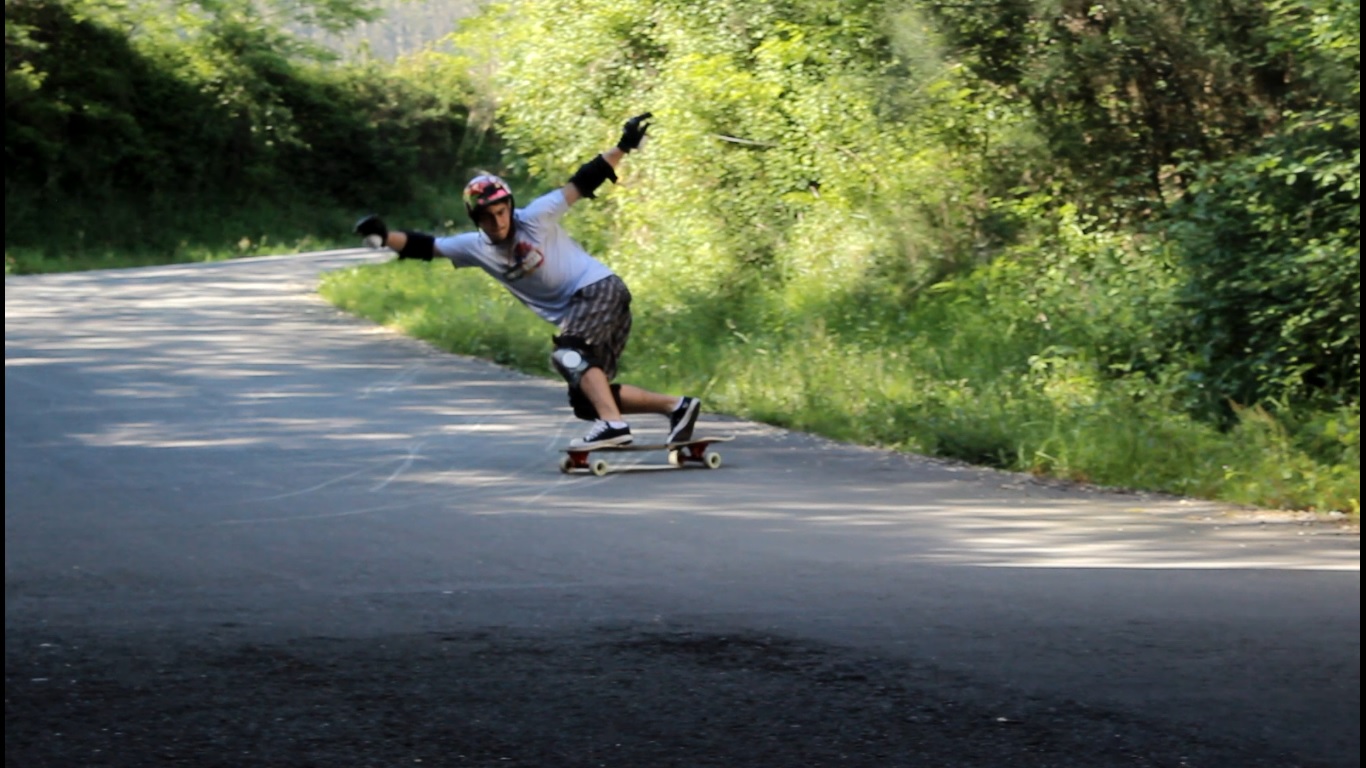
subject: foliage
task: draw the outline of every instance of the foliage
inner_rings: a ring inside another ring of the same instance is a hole
[[[554,0],[486,5],[441,46],[387,63],[363,56],[341,64],[294,32],[297,10],[342,27],[370,14],[353,0],[302,3],[211,0],[173,6],[93,0],[7,0],[7,271],[107,263],[135,243],[141,259],[219,258],[344,238],[360,209],[437,232],[461,225],[446,191],[480,167],[512,176],[523,199],[560,184],[576,166],[615,141],[625,117],[654,111],[650,142],[623,165],[620,182],[566,219],[575,235],[632,282],[640,321],[622,374],[655,390],[699,392],[713,407],[845,438],[1080,480],[1300,508],[1357,510],[1359,502],[1359,4],[1356,0],[1008,1],[986,4],[811,0]],[[447,346],[543,372],[546,329],[478,276],[407,262],[344,272],[324,288],[337,303]]]
[[[1235,422],[1235,406],[1262,404],[1282,411],[1298,403],[1320,408],[1357,401],[1360,378],[1359,155],[1360,25],[1358,0],[1098,4],[1020,0],[988,7],[932,6],[948,33],[950,49],[997,98],[1028,100],[1057,169],[1027,168],[1020,186],[1003,197],[1007,212],[1028,207],[1029,235],[1049,250],[1047,230],[1035,225],[1079,206],[1094,232],[1117,226],[1140,242],[1154,236],[1166,245],[1146,250],[1178,269],[1183,282],[1171,305],[1151,315],[1152,325],[1130,338],[1148,360],[1168,367],[1186,382],[1188,411],[1227,425]],[[1128,293],[1132,301],[1149,302],[1143,293]]]
[[[454,41],[489,74],[480,98],[499,103],[499,127],[528,174],[558,177],[612,139],[617,121],[646,107],[656,113],[655,142],[629,164],[623,186],[576,224],[647,295],[653,314],[639,335],[659,371],[714,371],[696,384],[750,412],[849,436],[1079,478],[1129,479],[1142,461],[1142,486],[1179,490],[1220,488],[1221,435],[1202,418],[1242,435],[1261,417],[1292,426],[1299,408],[1351,406],[1359,373],[1359,278],[1353,274],[1355,150],[1346,137],[1300,135],[1301,115],[1354,112],[1354,23],[1342,24],[1352,3],[1322,3],[1314,14],[1291,2],[1087,4],[1020,0],[985,6],[926,5],[932,24],[911,4],[719,1],[681,4],[662,0],[625,7],[595,0],[563,0],[526,6],[493,6]],[[1257,242],[1263,251],[1209,248],[1209,240]],[[1230,402],[1277,404],[1280,421],[1259,409],[1229,410]],[[694,303],[728,308],[722,317],[697,316]],[[1297,446],[1301,433],[1287,431],[1272,442]],[[1254,333],[1247,333],[1248,297],[1255,296]],[[698,346],[677,337],[683,327],[706,340]],[[1132,433],[1111,451],[1116,424]],[[1226,194],[1250,181],[1257,195]],[[1338,462],[1330,450],[1306,461]]]
[[[927,7],[947,32],[954,52],[976,76],[1030,105],[1058,168],[1042,169],[1095,210],[1123,217],[1148,216],[1190,179],[1173,168],[1181,157],[1199,162],[1221,161],[1248,150],[1280,124],[1287,112],[1307,110],[1324,99],[1339,99],[1351,71],[1342,53],[1359,47],[1359,0],[1274,0],[1118,0],[1101,4],[1083,0],[1009,0],[990,4],[932,4]]]
[[[956,98],[952,72],[926,66],[924,72],[898,55],[880,3],[720,0],[705,3],[657,1],[626,6],[601,0],[492,6],[455,38],[469,56],[492,65],[487,87],[497,94],[500,133],[531,174],[561,177],[613,140],[623,118],[648,109],[655,114],[654,139],[626,170],[621,188],[598,205],[602,212],[581,234],[620,247],[619,266],[632,277],[645,279],[666,269],[667,283],[680,292],[723,291],[733,299],[754,287],[853,282],[877,264],[891,264],[914,280],[967,251],[952,240],[973,227],[982,161],[945,151],[932,109],[917,111],[881,102],[891,72],[918,79],[918,101],[931,105]],[[564,88],[565,73],[573,73],[574,88]]]
[[[290,9],[288,17],[336,27],[369,16],[354,0],[261,6],[243,1],[180,5],[172,15],[154,4],[104,5],[85,0],[11,0],[7,5],[6,178],[6,248],[38,248],[50,253],[135,247],[177,250],[185,228],[167,222],[192,210],[207,210],[229,219],[244,209],[298,209],[297,199],[354,211],[384,199],[399,205],[413,201],[423,186],[448,180],[425,174],[455,168],[466,145],[462,73],[426,82],[370,61],[340,68],[314,62],[324,53],[283,32],[271,10]],[[264,229],[231,234],[260,241]]]
[[[1327,407],[1360,401],[1360,23],[1358,2],[1327,2],[1312,10],[1300,3],[1276,2],[1267,5],[1276,23],[1268,27],[1269,49],[1293,63],[1298,77],[1313,81],[1293,101],[1303,109],[1284,111],[1282,126],[1243,154],[1214,163],[1185,162],[1182,171],[1193,183],[1160,224],[1164,233],[1178,247],[1191,275],[1182,298],[1193,321],[1184,330],[1184,343],[1193,352],[1192,372],[1204,380],[1212,397],[1237,404],[1265,403],[1282,409],[1296,402]]]
[[[1298,121],[1293,129],[1269,140],[1261,152],[1193,170],[1194,185],[1164,223],[1165,232],[1182,253],[1191,277],[1181,296],[1193,321],[1181,331],[1185,344],[1193,351],[1192,372],[1205,381],[1211,398],[1233,403],[1356,402],[1360,391],[1360,148],[1355,114],[1323,123]]]

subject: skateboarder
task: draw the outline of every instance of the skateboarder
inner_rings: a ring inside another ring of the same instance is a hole
[[[527,307],[559,329],[553,340],[552,364],[568,383],[569,401],[577,418],[594,422],[586,435],[571,442],[571,447],[590,449],[632,443],[632,434],[623,414],[656,413],[669,417],[669,443],[690,438],[702,404],[695,397],[659,394],[630,385],[612,383],[631,328],[631,295],[624,281],[570,238],[558,220],[579,199],[592,198],[604,181],[616,181],[615,169],[627,153],[638,148],[646,137],[650,112],[626,120],[619,143],[581,166],[563,187],[539,197],[523,208],[516,208],[513,193],[504,180],[489,174],[478,175],[466,185],[463,196],[466,211],[480,231],[442,237],[409,230],[390,230],[376,214],[364,217],[354,228],[372,247],[388,246],[404,259],[448,258],[455,267],[479,267],[502,284]]]

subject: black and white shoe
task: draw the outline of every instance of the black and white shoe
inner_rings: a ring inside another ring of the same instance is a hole
[[[570,448],[575,449],[589,450],[605,447],[631,444],[633,439],[629,425],[614,427],[605,421],[597,420],[592,428],[583,438],[577,438],[571,441]]]
[[[670,415],[670,429],[667,442],[671,444],[687,441],[692,437],[693,431],[700,412],[701,401],[692,397],[684,397],[681,403]]]

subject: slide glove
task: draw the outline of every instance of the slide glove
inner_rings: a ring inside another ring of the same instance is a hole
[[[646,133],[651,124],[644,122],[652,117],[652,113],[647,112],[629,119],[624,125],[622,136],[617,145],[623,152],[629,152],[638,148],[646,137]]]
[[[387,226],[378,215],[370,214],[359,220],[355,226],[355,232],[363,237],[366,245],[373,248],[379,248],[385,245],[388,233]]]

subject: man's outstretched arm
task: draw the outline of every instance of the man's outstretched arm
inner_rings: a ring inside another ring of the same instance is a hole
[[[616,146],[600,154],[582,166],[562,189],[563,194],[568,204],[572,205],[583,197],[593,198],[598,187],[607,180],[616,181],[615,170],[626,154],[639,147],[646,137],[646,133],[650,125],[647,121],[653,116],[647,112],[630,119],[624,124],[622,136]]]
[[[402,230],[390,231],[380,217],[372,214],[361,219],[355,227],[355,232],[363,237],[367,245],[376,248],[386,247],[398,253],[400,259],[412,258],[430,261],[435,254],[433,237],[424,233]]]

